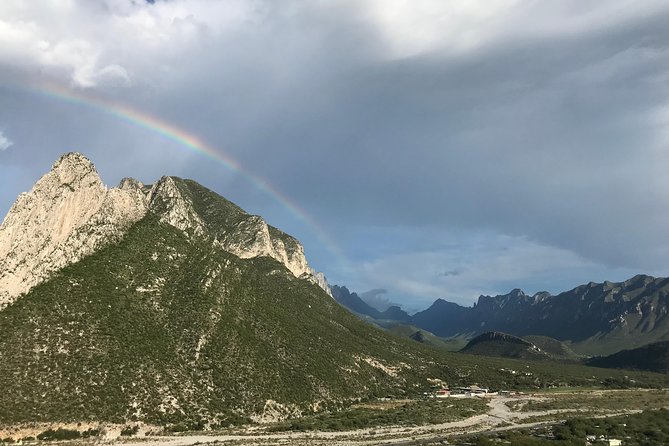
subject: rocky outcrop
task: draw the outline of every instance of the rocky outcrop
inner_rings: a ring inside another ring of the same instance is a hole
[[[312,282],[321,287],[329,295],[333,298],[333,294],[330,286],[323,272],[317,272],[311,268],[310,270],[311,278]]]
[[[93,164],[80,153],[69,153],[60,157],[49,172],[36,183],[30,192],[21,194],[10,210],[0,228],[0,308],[5,306],[56,271],[74,262],[121,237],[127,228],[146,214],[148,207],[139,183],[129,181],[116,188],[109,189],[104,186]]]
[[[203,236],[207,233],[205,224],[194,209],[191,200],[184,196],[173,177],[166,176],[161,178],[151,189],[148,197],[150,209],[160,216],[160,221],[171,225],[181,230],[190,236]]]
[[[309,278],[314,274],[307,262],[302,245],[296,239],[269,225],[260,216],[247,214],[242,209],[220,196],[194,182],[173,177],[163,177],[153,187],[149,193],[149,204],[151,211],[160,216],[160,220],[180,229],[190,236],[211,238],[212,242],[221,248],[244,259],[265,256],[272,257],[285,265],[294,276]]]
[[[271,235],[269,225],[259,216],[250,215],[242,221],[230,232],[217,240],[225,250],[243,258],[251,258],[263,256],[269,256],[284,264],[295,276],[299,277],[306,273],[312,273],[305,256],[303,246],[296,240],[289,236],[283,238]]]

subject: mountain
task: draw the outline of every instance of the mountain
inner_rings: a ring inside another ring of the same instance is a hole
[[[588,364],[597,367],[626,369],[645,370],[665,373],[669,373],[669,341],[661,341],[634,349],[621,351],[605,357],[596,357],[588,361]]]
[[[333,285],[331,288],[332,295],[337,302],[354,313],[363,316],[368,316],[374,319],[381,319],[381,312],[367,304],[355,293],[350,292],[346,286]]]
[[[413,315],[412,320],[415,325],[419,327],[427,330],[439,336],[450,337],[461,335],[467,335],[478,331],[481,325],[477,326],[474,318],[474,314],[470,308],[461,306],[455,303],[449,302],[442,299],[438,299],[427,309]]]
[[[394,305],[388,308],[384,311],[380,312],[380,319],[390,320],[404,322],[409,322],[412,320],[411,316],[398,306]]]
[[[434,357],[359,321],[339,305],[317,284],[298,241],[195,182],[167,176],[150,186],[127,178],[116,188],[105,188],[92,163],[81,154],[71,153],[58,159],[51,170],[15,202],[0,228],[0,242],[4,255],[0,271],[3,308],[0,315],[0,422],[76,419],[121,420],[135,419],[159,423],[184,422],[191,426],[224,424],[242,419],[269,419],[324,407],[368,395],[404,392],[428,376],[445,373]]]
[[[575,362],[583,360],[583,356],[576,353],[567,345],[563,342],[559,341],[556,339],[545,336],[528,335],[530,336],[523,336],[523,339],[531,343],[554,359],[562,361],[571,361]]]
[[[439,299],[429,308],[412,316],[412,323],[441,337],[472,336],[490,331],[500,331],[518,336],[537,335],[546,336],[570,343],[571,348],[582,354],[607,354],[626,348],[634,348],[651,342],[669,339],[669,279],[639,275],[623,282],[588,283],[554,296],[544,292],[530,296],[517,289],[505,295],[492,296],[480,296],[474,307],[465,307]]]
[[[189,238],[198,237],[207,239],[216,246],[241,258],[269,256],[281,262],[297,277],[304,276],[316,282],[323,281],[307,264],[302,245],[294,238],[265,223],[261,217],[250,215],[234,204],[191,181],[166,176],[150,188],[133,179],[126,178],[115,188],[106,188],[90,160],[78,153],[69,153],[60,157],[49,172],[40,179],[29,193],[21,194],[9,211],[0,228],[0,308],[7,305],[58,270],[79,260],[105,246],[118,241],[131,226],[152,211],[161,221],[179,229]]]
[[[376,320],[388,320],[404,322],[411,321],[411,316],[398,306],[390,306],[384,311],[380,311],[367,303],[355,292],[351,292],[344,286],[335,285],[331,287],[332,295],[339,303],[354,313],[361,316],[366,316]]]
[[[148,205],[143,193],[134,183],[125,182],[118,188],[107,189],[88,159],[78,154],[69,154],[58,159],[51,170],[37,182],[30,193],[21,194],[12,207],[0,227],[0,308],[7,305],[45,279],[56,270],[75,262],[108,244],[119,240],[125,231],[147,213]]]
[[[489,332],[480,335],[471,340],[460,352],[464,353],[487,356],[506,357],[520,359],[542,359],[546,360],[551,359],[549,355],[530,342],[518,337],[499,332]]]
[[[364,398],[421,393],[436,378],[465,385],[475,373],[478,381],[492,382],[503,378],[496,365],[479,364],[463,355],[458,357],[385,332],[359,320],[328,295],[306,261],[300,242],[194,181],[165,176],[151,186],[126,178],[117,188],[105,188],[92,163],[81,154],[72,153],[62,156],[28,193],[20,195],[0,227],[0,292],[3,304],[0,321],[0,423],[107,421],[122,423],[133,420],[192,429],[218,427],[250,421],[269,421],[338,407]]]
[[[438,337],[427,331],[411,325],[399,323],[389,323],[380,322],[379,325],[387,329],[387,331],[393,334],[411,339],[422,344],[450,351],[459,351],[466,345],[467,341],[460,338],[446,339]]]

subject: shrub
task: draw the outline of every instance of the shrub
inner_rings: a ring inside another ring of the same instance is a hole
[[[123,436],[131,436],[136,435],[139,430],[139,426],[135,425],[136,426],[124,426],[121,431],[120,435]]]
[[[77,439],[81,437],[81,433],[77,430],[58,428],[60,429],[55,430],[49,429],[41,433],[37,437],[37,439],[46,441],[53,440],[68,440]]]

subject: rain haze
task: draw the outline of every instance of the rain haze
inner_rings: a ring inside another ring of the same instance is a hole
[[[0,212],[4,216],[20,193],[28,190],[62,152],[79,151],[91,158],[108,186],[128,175],[149,184],[166,174],[192,178],[301,240],[311,264],[331,281],[384,302],[397,302],[410,310],[422,309],[438,298],[469,305],[481,294],[501,294],[512,290],[560,292],[589,281],[624,280],[638,273],[669,276],[669,174],[669,4],[665,1],[502,1],[352,0],[335,1],[207,0],[70,0],[33,2],[2,0],[0,8]],[[116,111],[123,109],[201,141],[217,155],[208,157],[179,140]]]

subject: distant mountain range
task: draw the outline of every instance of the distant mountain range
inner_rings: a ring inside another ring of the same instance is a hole
[[[427,309],[410,316],[400,309],[394,310],[398,323],[409,324],[444,338],[460,337],[473,338],[482,333],[497,331],[523,337],[530,335],[550,337],[567,343],[578,353],[592,355],[610,354],[626,348],[636,348],[656,341],[669,340],[669,279],[638,275],[624,282],[589,283],[556,295],[544,292],[529,296],[518,288],[505,295],[481,296],[472,308],[439,299]],[[377,319],[390,319],[390,314],[378,314],[363,307],[353,311]],[[347,291],[349,298],[339,300],[345,307],[357,302],[356,295]]]

